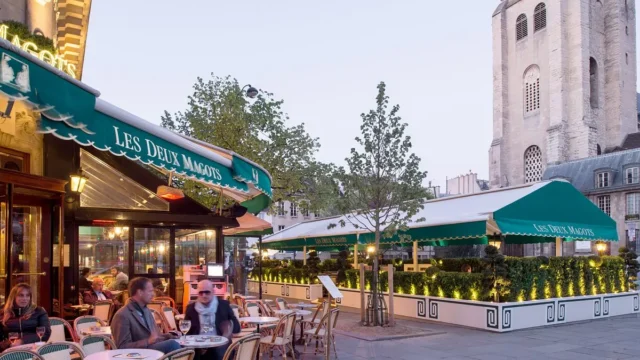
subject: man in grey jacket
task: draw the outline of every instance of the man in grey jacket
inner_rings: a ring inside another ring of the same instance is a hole
[[[127,290],[127,285],[129,281],[128,276],[123,272],[122,272],[121,268],[117,266],[113,266],[111,269],[111,274],[114,278],[109,287],[109,291],[116,291]]]
[[[154,296],[154,288],[149,278],[140,277],[132,280],[129,284],[129,301],[126,305],[116,312],[111,323],[112,334],[117,346],[119,349],[130,348],[144,348],[157,350],[166,353],[182,348],[175,339],[178,338],[177,334],[169,333],[163,335],[156,325],[153,315],[147,307],[147,304],[151,302]]]

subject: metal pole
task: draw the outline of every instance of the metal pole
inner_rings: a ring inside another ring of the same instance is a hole
[[[64,251],[64,195],[62,195],[60,200],[59,221],[58,237],[59,253],[59,268],[58,272],[59,292],[59,316],[64,318]],[[78,202],[79,200],[79,194],[78,196]]]
[[[332,302],[331,293],[329,293],[328,297],[329,305],[329,309],[327,323],[326,335],[327,339],[326,338],[325,355],[325,360],[330,360],[330,351],[331,347],[332,331],[331,314],[333,310],[331,306]]]
[[[263,294],[262,285],[262,259],[263,261],[262,254],[262,237],[260,234],[259,239],[259,297],[258,295],[259,300],[262,300],[262,292]]]

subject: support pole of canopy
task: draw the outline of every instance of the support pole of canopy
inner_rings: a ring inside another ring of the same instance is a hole
[[[262,238],[261,234],[258,238],[259,242],[259,260],[260,258],[259,265],[259,295],[258,297],[261,301],[263,292],[262,287],[262,263],[263,259],[262,250]]]
[[[303,265],[306,265],[307,261],[307,247],[305,246],[303,246]]]
[[[556,244],[555,255],[556,257],[563,256],[563,243],[562,238],[558,237],[556,239]]]
[[[353,268],[356,269],[358,266],[358,246],[357,242],[354,246],[353,250],[354,256]]]
[[[414,241],[413,244],[413,261],[414,271],[418,272],[418,241]]]

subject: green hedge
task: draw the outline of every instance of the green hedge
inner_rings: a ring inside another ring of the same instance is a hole
[[[263,273],[262,280],[272,282],[279,282],[297,284],[309,284],[309,278],[307,270],[291,267],[287,268],[263,268],[262,273]],[[250,279],[258,281],[259,279],[258,273],[258,269],[254,269],[249,275]]]
[[[500,300],[509,302],[561,297],[613,293],[628,290],[624,272],[625,266],[623,258],[607,256],[608,257],[589,257],[519,258],[506,257],[507,275],[503,280]],[[485,288],[484,275],[475,271],[482,268],[482,259],[477,263],[468,262],[469,259],[443,259],[441,266],[445,268],[454,269],[462,268],[463,264],[469,264],[474,272],[470,273],[455,271],[439,271],[435,269],[425,272],[394,272],[394,292],[400,294],[423,295],[472,300],[483,300],[487,301],[492,299],[492,289]],[[346,280],[341,286],[353,289],[359,289],[359,270],[347,270]],[[383,291],[388,291],[388,276],[386,272],[380,272],[380,286]],[[365,289],[370,290],[371,272],[365,272]]]

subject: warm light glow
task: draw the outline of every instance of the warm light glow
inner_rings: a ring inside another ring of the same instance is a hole
[[[176,200],[181,199],[185,197],[184,193],[179,189],[178,189],[163,185],[157,187],[157,195],[162,198],[168,200]]]
[[[489,241],[489,245],[491,245],[497,248],[498,249],[502,248],[501,247],[502,242],[500,241]]]
[[[82,193],[83,190],[88,179],[88,178],[84,176],[80,173],[81,174],[74,174],[70,175],[70,190],[75,193]]]
[[[598,242],[597,244],[596,242],[596,247],[597,251],[601,253],[606,251],[607,247],[606,243],[602,242]]]
[[[115,237],[115,236],[114,232],[109,232],[108,235],[109,239],[113,240]]]
[[[460,299],[461,296],[459,291],[457,290],[455,290],[453,294],[454,298],[456,299]]]
[[[120,227],[115,227],[114,230],[114,232],[116,236],[120,236],[122,233],[122,228]]]
[[[162,244],[158,247],[158,251],[160,254],[164,254],[165,250],[165,246]]]
[[[367,247],[367,251],[370,255],[371,254],[375,253],[376,249],[374,245],[370,245]]]

